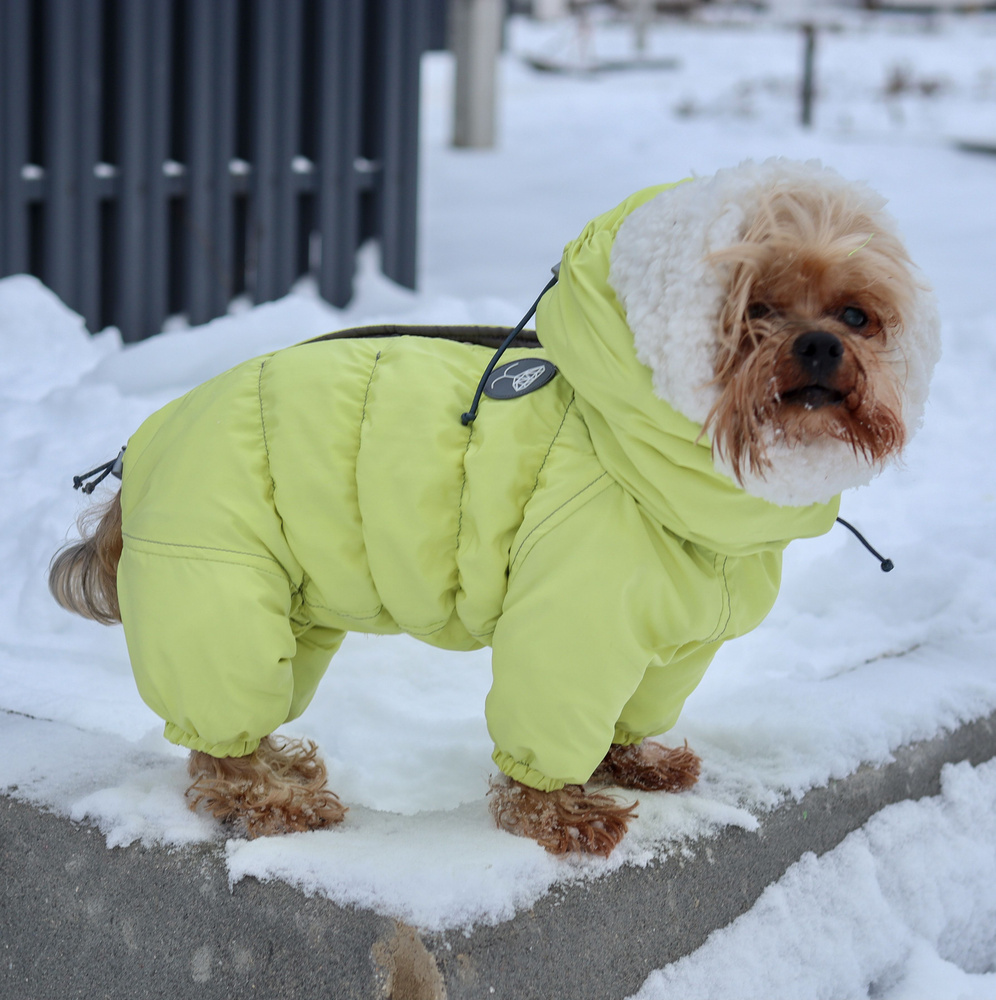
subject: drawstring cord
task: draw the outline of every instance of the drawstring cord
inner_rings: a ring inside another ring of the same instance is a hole
[[[891,559],[884,558],[880,553],[876,551],[858,530],[852,525],[842,518],[838,517],[836,520],[846,528],[851,531],[861,544],[876,558],[880,561],[880,567],[883,572],[889,572],[894,568],[894,564]]]
[[[470,410],[462,415],[461,420],[466,427],[476,418],[481,396],[487,381],[501,356],[518,335],[535,312],[542,297],[557,282],[559,275],[559,264],[553,270],[553,275],[527,313],[501,344],[486,369],[480,381]],[[123,446],[115,458],[85,473],[73,477],[73,487],[89,495],[109,475],[122,479],[123,457],[127,446]],[[894,567],[892,560],[882,556],[853,525],[840,516],[835,520],[849,530],[857,539],[879,561],[882,572],[890,572]]]
[[[513,342],[534,314],[542,297],[555,285],[559,277],[560,263],[551,268],[553,276],[522,319],[499,346],[485,370],[480,380],[470,409],[461,415],[462,425],[467,426],[476,419],[481,398],[488,380],[502,355]],[[894,567],[892,560],[882,556],[851,523],[837,516],[837,521],[851,532],[857,539],[879,562],[882,572],[890,572]],[[74,485],[78,486],[78,482],[74,479]]]
[[[479,382],[470,410],[461,415],[461,421],[464,426],[471,424],[476,418],[481,398],[488,380],[501,356],[506,351],[534,314],[542,297],[555,285],[558,279],[560,267],[559,263],[552,269],[553,276],[541,292],[526,314],[500,345],[485,370]]]
[[[123,456],[127,446],[123,446],[116,458],[86,473],[73,477],[73,489],[82,489],[82,492],[89,495],[108,475],[114,475],[117,479],[122,479]]]

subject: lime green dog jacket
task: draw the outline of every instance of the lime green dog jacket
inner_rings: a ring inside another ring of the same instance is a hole
[[[485,348],[416,336],[335,340],[298,345],[245,363],[198,387],[151,416],[128,441],[122,487],[124,549],[118,571],[119,605],[141,697],[165,720],[168,740],[218,756],[245,756],[267,734],[305,710],[346,631],[408,634],[446,650],[492,647],[493,683],[485,708],[500,770],[544,791],[587,780],[612,743],[630,743],[670,729],[721,643],[757,626],[777,596],[782,550],[789,540],[830,530],[838,503],[783,508],[748,494],[715,468],[701,429],[654,394],[650,370],[637,360],[624,314],[607,281],[612,240],[628,213],[663,189],[644,191],[595,221],[565,250],[558,285],[543,297],[536,319],[543,350],[511,350],[502,361],[538,356],[554,361],[559,372],[549,383],[516,399],[483,399],[475,423],[460,422],[492,353]]]

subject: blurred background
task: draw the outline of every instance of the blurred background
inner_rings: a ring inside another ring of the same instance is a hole
[[[519,243],[525,228],[555,232],[561,243],[592,213],[608,206],[588,197],[592,174],[620,176],[615,195],[764,152],[820,151],[802,138],[872,146],[915,167],[916,150],[941,142],[984,154],[996,149],[996,5],[974,0],[614,0],[2,0],[0,21],[0,275],[31,272],[81,314],[93,333],[113,325],[129,343],[177,322],[197,325],[228,312],[234,300],[254,305],[282,297],[307,276],[325,301],[340,308],[352,300],[358,248],[375,243],[382,272],[403,288],[435,283],[438,232],[452,235],[456,259],[444,261],[439,280],[446,291],[528,295],[481,246],[460,246],[464,205],[452,184],[477,184],[481,209],[501,209],[491,231],[502,260],[528,260],[538,279],[555,247],[532,237],[527,243],[546,254],[542,269]],[[543,220],[510,187],[569,192],[582,211],[563,218],[555,196]],[[440,160],[437,152],[466,150],[464,160]]]

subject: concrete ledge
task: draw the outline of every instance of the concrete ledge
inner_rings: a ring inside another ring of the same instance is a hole
[[[748,910],[764,889],[807,851],[824,854],[888,803],[938,794],[943,764],[967,760],[975,765],[996,756],[996,713],[941,737],[901,749],[888,767],[867,768],[763,816],[759,832],[731,829],[697,845],[695,857],[642,869],[624,868],[601,880],[555,892],[507,923],[464,933],[421,934],[386,917],[305,896],[284,884],[242,880],[230,892],[223,860],[217,846],[175,851],[137,846],[107,851],[100,833],[10,799],[0,798],[0,996],[14,1000],[153,1000],[229,1000],[233,997],[446,1000],[614,1000],[635,993],[650,972],[698,948],[710,933]]]

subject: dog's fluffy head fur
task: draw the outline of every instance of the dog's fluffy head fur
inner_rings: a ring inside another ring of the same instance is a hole
[[[670,188],[633,212],[621,227],[612,252],[610,281],[626,312],[639,358],[652,369],[655,391],[676,410],[701,425],[710,436],[716,465],[751,493],[778,504],[799,505],[828,500],[843,489],[868,482],[888,460],[895,458],[921,421],[930,375],[939,354],[938,321],[932,298],[910,261],[879,195],[815,163],[770,160],[760,164],[750,163]]]

